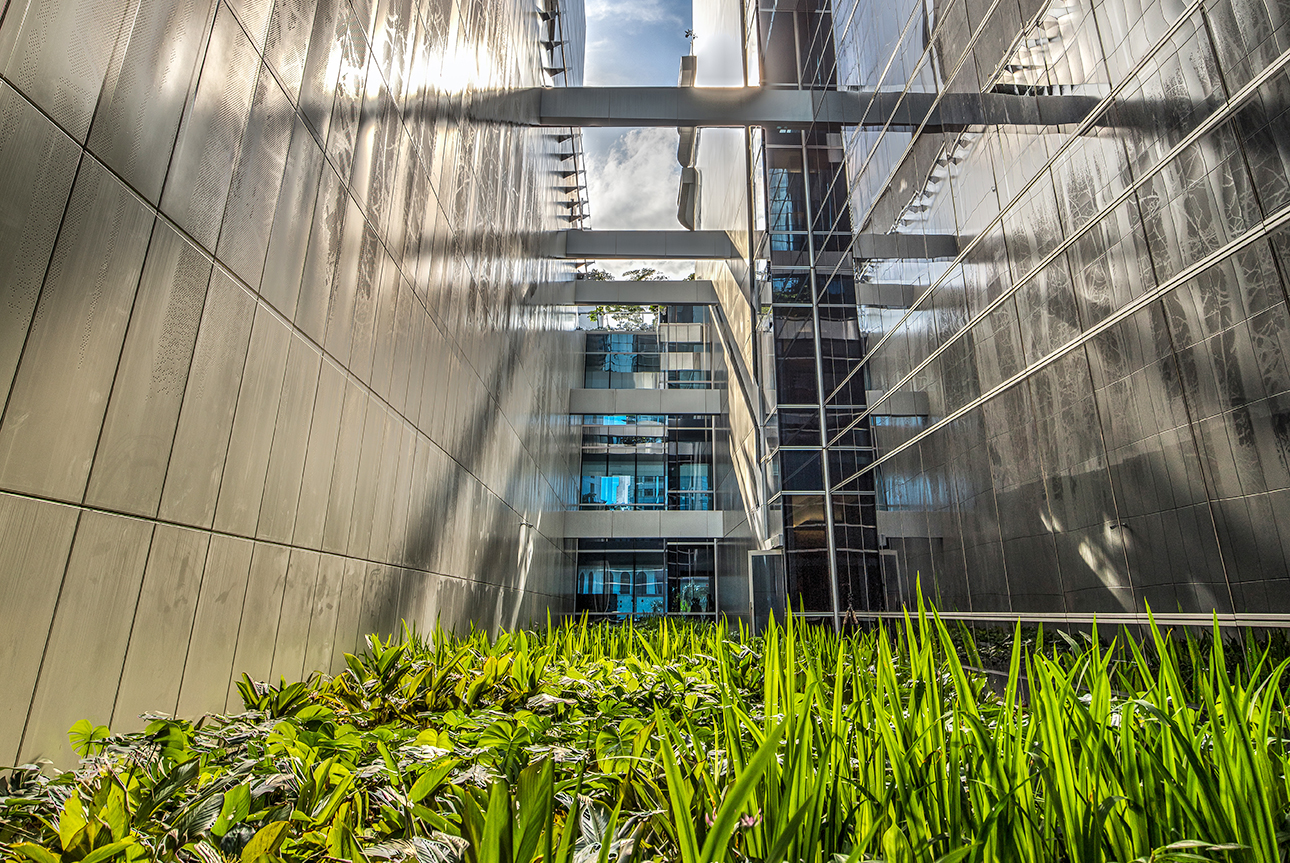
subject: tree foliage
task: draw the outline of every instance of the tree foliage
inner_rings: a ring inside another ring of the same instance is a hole
[[[662,305],[625,305],[615,304],[598,306],[589,312],[588,316],[592,323],[604,329],[627,331],[640,331],[653,327],[662,311]],[[623,272],[624,280],[637,281],[658,281],[667,278],[655,269],[646,267]],[[596,280],[611,280],[612,276],[604,270],[594,269],[582,278]]]

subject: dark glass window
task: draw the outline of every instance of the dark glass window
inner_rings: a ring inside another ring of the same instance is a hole
[[[713,543],[680,544],[670,542],[667,549],[668,613],[715,615],[715,549]]]
[[[575,600],[575,610],[595,615],[621,619],[634,615],[662,614],[666,609],[665,593],[667,561],[661,542],[652,543],[648,540],[590,541],[582,540],[579,546]]]
[[[771,232],[803,231],[807,229],[805,189],[800,150],[771,148],[767,150],[768,227]]]
[[[785,494],[782,499],[782,505],[784,525],[784,541],[786,550],[795,551],[827,548],[827,542],[825,528],[824,498],[819,495],[795,495]]]
[[[773,274],[771,278],[772,288],[772,301],[776,303],[810,303],[810,275],[806,272],[785,273],[779,272]]]
[[[783,408],[778,411],[779,441],[781,446],[816,446],[820,445],[819,416],[818,409],[791,409]]]
[[[814,327],[810,309],[790,307],[775,307],[776,362],[776,377],[780,404],[819,404],[816,375]]]
[[[781,488],[786,491],[823,491],[823,479],[820,455],[820,450],[795,450],[781,449],[778,454],[781,461]]]
[[[855,299],[854,278],[849,275],[837,275],[823,282],[820,292],[819,301],[823,304],[846,305],[855,305]]]
[[[830,612],[832,608],[827,550],[798,552],[785,552],[786,579],[790,603],[794,611],[815,612]]]

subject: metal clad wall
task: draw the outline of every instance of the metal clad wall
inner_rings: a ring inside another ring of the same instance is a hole
[[[367,632],[392,633],[403,618],[420,625],[515,625],[567,607],[570,556],[541,516],[571,500],[577,442],[566,415],[567,394],[580,372],[580,347],[563,310],[522,305],[526,285],[558,275],[535,254],[534,227],[556,228],[553,138],[547,133],[469,121],[470,91],[542,84],[539,17],[522,2],[371,0],[4,0],[0,12],[0,649],[6,660],[8,696],[0,710],[0,764],[46,757],[68,765],[67,728],[81,717],[129,730],[146,710],[192,715],[239,706],[234,681],[243,670],[259,679],[335,669]],[[581,4],[564,4],[579,42]]]
[[[848,136],[852,207],[860,230],[957,234],[970,243],[959,260],[938,265],[902,260],[870,266],[872,281],[916,284],[933,290],[912,311],[867,311],[868,373],[873,388],[923,390],[930,398],[930,418],[874,424],[885,503],[928,521],[924,536],[892,539],[899,554],[885,574],[893,603],[911,598],[916,574],[945,607],[973,614],[1141,615],[1146,611],[1192,614],[1199,623],[1215,612],[1290,621],[1290,438],[1286,409],[1290,380],[1284,353],[1290,326],[1286,298],[1287,140],[1285,40],[1290,24],[1277,4],[1232,0],[1214,2],[936,3],[934,21],[922,3],[837,2],[839,82],[892,89],[1093,95],[1108,100],[1102,120],[1093,128],[980,127],[922,139],[926,153],[894,133],[854,130]],[[898,37],[930,29],[930,42]]]

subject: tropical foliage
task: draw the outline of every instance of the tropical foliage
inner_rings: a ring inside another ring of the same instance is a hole
[[[141,733],[114,736],[85,722],[72,735],[85,758],[79,770],[48,777],[29,767],[12,772],[0,803],[2,856],[34,863],[352,861],[607,863],[617,861],[971,861],[1285,860],[1290,805],[1284,665],[1247,646],[1240,663],[1225,663],[1222,638],[1203,643],[1154,632],[1144,646],[1128,642],[1013,639],[1007,683],[995,690],[968,666],[978,661],[971,639],[926,614],[893,627],[839,634],[789,624],[757,638],[713,626],[660,621],[646,626],[565,623],[534,633],[405,635],[397,644],[376,638],[337,675],[269,686],[243,678],[240,688],[248,712],[191,722],[157,718]]]
[[[657,322],[663,308],[658,305],[629,305],[613,304],[594,307],[588,313],[588,318],[593,325],[607,330],[628,331],[640,331],[652,328]],[[663,281],[666,277],[655,269],[646,267],[624,271],[622,277],[623,281]],[[597,281],[613,280],[613,275],[601,269],[595,268],[582,276],[583,279]]]

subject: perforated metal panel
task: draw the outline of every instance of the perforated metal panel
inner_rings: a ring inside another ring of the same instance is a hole
[[[157,514],[211,273],[211,262],[168,224],[160,221],[155,228],[109,401],[85,501],[95,506],[142,515]]]
[[[242,704],[234,683],[241,674],[249,674],[253,680],[269,680],[274,666],[276,645],[281,618],[292,550],[286,547],[257,542],[254,547],[243,601],[238,611],[239,623],[236,647],[232,662],[233,678],[229,681],[227,709],[236,709]],[[296,625],[288,620],[286,626]]]
[[[122,731],[135,730],[144,726],[139,716],[148,712],[174,713],[177,705],[193,630],[193,623],[206,563],[210,534],[204,531],[162,525],[155,528],[135,615],[139,625],[132,628],[111,721],[111,728]]]
[[[94,159],[87,156],[81,164],[0,427],[0,488],[79,502],[83,497],[152,229],[154,214]]]
[[[251,541],[216,534],[211,537],[205,561],[198,604],[193,618],[192,631],[187,651],[177,709],[179,716],[192,716],[224,710],[234,671],[234,656],[240,633],[240,623],[254,547]]]
[[[209,527],[212,523],[228,450],[229,440],[246,359],[255,307],[254,297],[225,274],[217,270],[212,276],[193,356],[160,505],[160,517],[168,520]]]
[[[256,311],[229,441],[229,451],[236,456],[228,460],[220,485],[214,525],[217,530],[248,536],[255,534],[263,496],[271,448],[292,337],[289,327],[269,309],[261,306]]]
[[[304,671],[304,658],[311,626],[315,592],[319,579],[320,557],[318,553],[293,549],[281,598],[281,606],[272,656],[272,666],[267,679],[299,679]]]
[[[210,35],[214,6],[211,0],[140,0],[132,20],[126,19],[127,30],[116,40],[89,136],[88,148],[154,206],[159,200],[186,100],[192,95],[203,50]]]
[[[48,114],[68,134],[80,142],[84,142],[114,46],[129,17],[130,3],[125,0],[16,0],[15,8],[6,13],[0,31],[0,75]]]
[[[291,341],[270,451],[256,532],[257,537],[282,542],[291,541],[301,492],[301,485],[320,370],[321,358],[318,350],[297,336],[293,336]]]
[[[7,395],[32,316],[76,172],[79,151],[74,142],[4,82],[0,80],[0,200],[6,203],[0,210],[0,259],[7,262],[0,288],[0,387]]]
[[[338,0],[0,0],[0,539],[0,647],[9,643],[14,699],[0,708],[0,746],[6,761],[48,755],[67,765],[66,728],[80,717],[129,729],[143,710],[194,715],[241,706],[233,682],[243,670],[257,678],[339,668],[367,631],[395,632],[401,619],[436,613],[439,580],[480,578],[496,557],[476,551],[497,530],[498,554],[513,556],[512,510],[559,510],[573,439],[560,394],[576,373],[575,341],[560,314],[517,305],[529,282],[556,278],[555,265],[516,254],[514,241],[465,242],[487,232],[516,237],[559,224],[549,183],[554,143],[543,133],[506,126],[457,146],[465,97],[440,93],[452,4],[417,2],[351,4]],[[537,17],[509,0],[495,12],[519,38],[474,72],[471,91],[538,84]],[[445,622],[495,620],[497,593],[453,605]],[[569,561],[558,553],[547,561],[556,595],[540,599],[562,608],[560,571]],[[498,405],[530,405],[531,420],[496,415]],[[543,475],[530,483],[511,482],[502,464]],[[531,187],[521,208],[501,202],[510,187]],[[87,653],[95,654],[95,680],[81,686]],[[446,187],[449,217],[435,196]]]
[[[215,17],[212,34],[194,97],[185,112],[162,198],[162,210],[207,249],[215,247],[242,138],[251,109],[259,64],[257,56],[229,7],[221,4]]]
[[[0,704],[0,739],[5,740],[3,754],[17,763],[18,749],[41,666],[45,645],[61,588],[78,514],[73,508],[0,493],[0,563],[5,574],[0,580],[0,608],[5,608],[7,625],[0,632],[0,646],[8,658],[7,675],[13,693]]]
[[[152,522],[89,511],[81,512],[59,594],[59,600],[48,635],[39,676],[20,747],[21,759],[47,758],[59,763],[75,763],[65,731],[81,719],[105,725],[111,720],[154,528]],[[86,674],[87,665],[94,669],[94,674]]]

